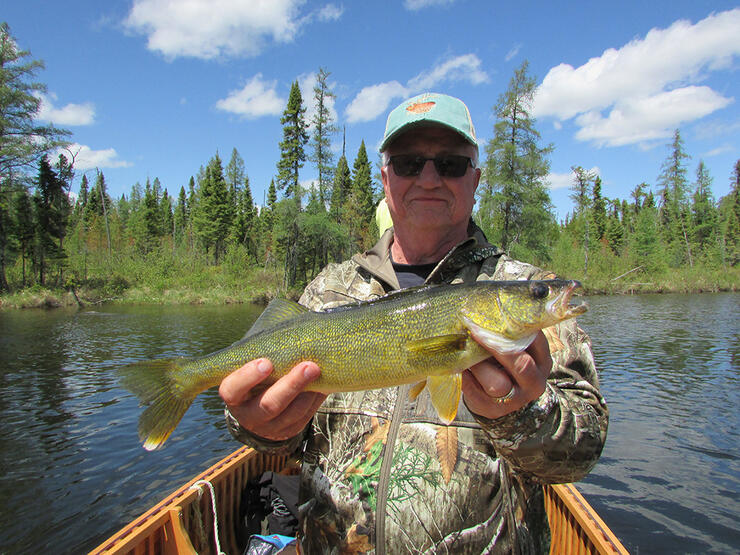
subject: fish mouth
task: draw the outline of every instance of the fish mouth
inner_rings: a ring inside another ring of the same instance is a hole
[[[571,280],[566,287],[562,289],[560,293],[551,301],[548,304],[547,311],[562,319],[571,318],[584,313],[588,310],[588,306],[586,302],[582,301],[578,304],[570,304],[572,294],[577,289],[581,287],[581,283],[575,280]]]

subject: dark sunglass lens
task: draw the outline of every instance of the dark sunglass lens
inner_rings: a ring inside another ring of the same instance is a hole
[[[434,159],[435,166],[439,175],[443,177],[460,177],[464,175],[467,170],[469,160],[467,157],[455,155],[450,155],[446,156],[440,157]]]
[[[406,177],[418,175],[421,171],[426,160],[421,157],[412,155],[401,155],[397,156],[393,156],[390,160],[393,166],[394,172],[401,177]]]

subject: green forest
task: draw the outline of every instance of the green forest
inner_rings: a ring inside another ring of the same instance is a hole
[[[379,182],[379,159],[371,163],[363,140],[353,159],[343,149],[337,158],[330,145],[341,132],[326,103],[333,95],[328,83],[329,71],[320,67],[312,98],[304,99],[296,80],[281,119],[282,140],[264,205],[256,205],[245,162],[235,147],[226,160],[217,152],[195,169],[188,183],[165,186],[156,178],[132,185],[129,192],[116,199],[109,195],[103,171],[76,173],[67,131],[35,121],[44,84],[34,81],[43,64],[18,48],[6,24],[0,25],[0,307],[83,305],[109,301],[139,303],[219,303],[261,301],[277,296],[295,296],[329,262],[340,261],[372,245],[379,234],[373,215],[382,192]],[[636,183],[628,200],[603,197],[602,180],[573,161],[572,211],[564,221],[557,221],[548,191],[549,157],[556,145],[543,145],[530,113],[536,82],[525,63],[514,72],[508,87],[494,103],[494,136],[481,152],[482,175],[474,217],[491,241],[515,257],[549,269],[561,276],[581,280],[588,293],[736,291],[740,269],[740,160],[719,179],[730,179],[730,192],[718,200],[712,195],[713,178],[701,160],[693,164],[677,128],[654,182]],[[303,189],[298,174],[304,166],[319,175],[311,188]],[[306,104],[316,107],[311,121],[306,120]]]

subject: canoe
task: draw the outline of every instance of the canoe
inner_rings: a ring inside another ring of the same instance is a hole
[[[124,555],[203,555],[223,553],[238,554],[237,525],[239,520],[242,498],[241,494],[248,482],[268,470],[290,474],[298,472],[296,461],[286,456],[267,455],[246,447],[242,447],[215,464],[179,488],[143,514],[114,534],[92,551],[91,555],[107,554]],[[627,550],[579,492],[573,484],[544,485],[545,505],[551,529],[551,554],[628,554]]]

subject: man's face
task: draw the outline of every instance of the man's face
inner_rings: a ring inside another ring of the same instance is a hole
[[[418,176],[403,177],[396,175],[393,166],[389,163],[381,169],[385,195],[396,228],[403,226],[411,230],[440,230],[458,228],[466,229],[474,203],[474,194],[480,178],[480,169],[468,165],[465,174],[460,177],[442,177],[438,174],[433,162],[429,159]],[[389,146],[387,154],[391,156],[403,154],[411,154],[428,158],[448,154],[462,155],[473,158],[476,149],[455,132],[442,127],[423,127],[410,130],[402,135]]]

